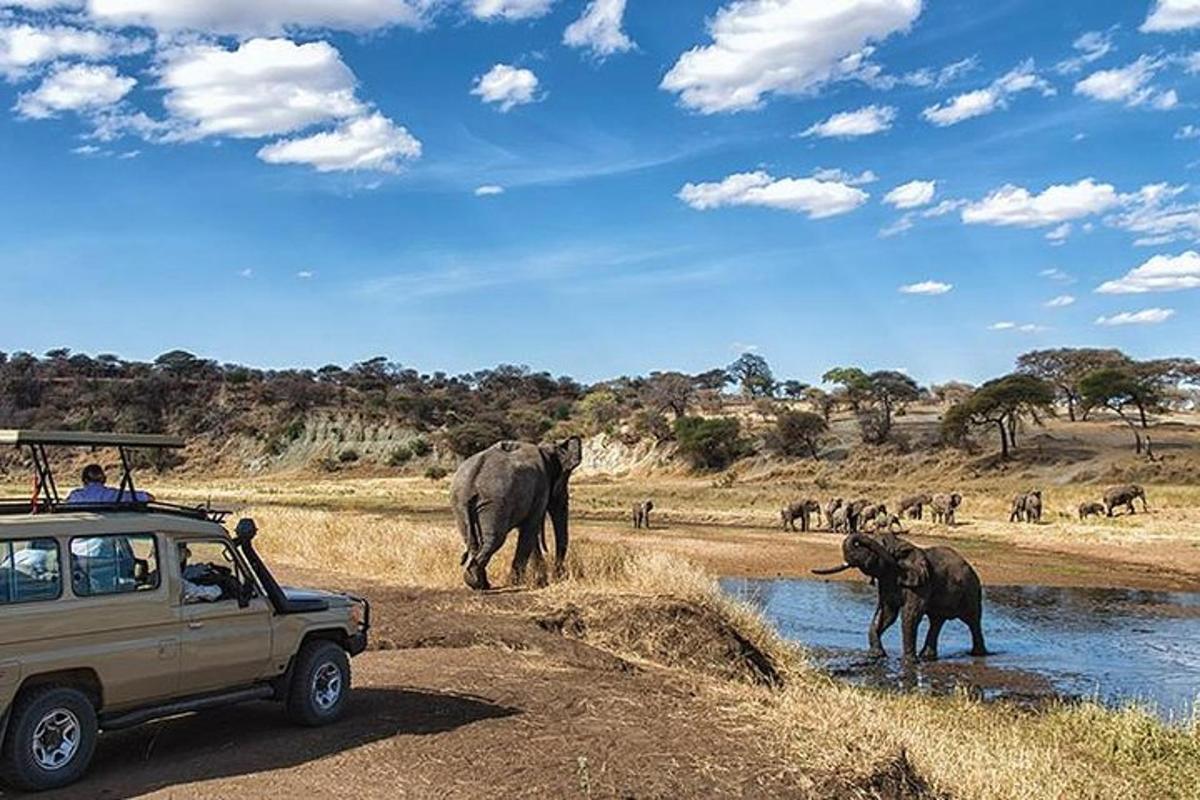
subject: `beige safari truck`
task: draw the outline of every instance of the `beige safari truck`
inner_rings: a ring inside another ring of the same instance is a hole
[[[279,700],[295,723],[312,726],[334,722],[344,709],[351,682],[349,659],[366,649],[371,610],[366,600],[342,594],[280,587],[254,548],[254,521],[242,518],[231,536],[224,526],[225,512],[163,503],[134,488],[131,458],[134,450],[183,447],[174,437],[66,432],[0,431],[0,444],[26,449],[35,474],[30,498],[0,502],[0,780],[24,791],[61,787],[78,779],[89,766],[99,734],[166,717],[252,700]],[[116,448],[121,464],[121,485],[62,500],[48,456],[51,448]]]

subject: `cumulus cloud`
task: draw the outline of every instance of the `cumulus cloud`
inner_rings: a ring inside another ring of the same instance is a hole
[[[801,0],[737,0],[724,5],[707,24],[711,42],[683,53],[661,82],[661,89],[678,94],[683,105],[706,114],[743,111],[760,107],[768,94],[801,95],[813,93],[831,81],[854,76],[862,65],[862,54],[867,45],[908,29],[921,13],[922,0],[844,0],[836,3]]]
[[[229,51],[217,44],[193,44],[166,52],[161,69],[160,86],[167,91],[163,103],[179,128],[175,135],[179,139],[197,139],[213,136],[252,138],[291,133],[319,123],[361,116],[367,109],[355,96],[355,77],[332,45],[322,41],[299,44],[286,39],[252,39]]]
[[[418,27],[426,20],[427,12],[441,5],[439,0],[87,0],[89,14],[99,22],[115,26],[139,26],[164,31],[192,30],[216,34],[245,35],[279,34],[289,30],[322,28],[364,31],[395,25]]]
[[[601,58],[632,49],[635,45],[621,27],[626,6],[626,0],[591,0],[581,17],[571,24],[564,32],[563,43],[569,46],[588,49],[597,57]]]
[[[112,33],[88,30],[62,25],[51,25],[40,27],[28,24],[0,24],[0,76],[15,80],[26,74],[31,68],[65,58],[93,61],[101,60],[112,56],[144,51],[149,43],[139,40],[129,40]]]
[[[676,196],[696,210],[707,210],[730,206],[760,206],[806,214],[811,219],[825,218],[849,212],[865,203],[870,196],[862,190],[837,181],[825,181],[814,178],[776,178],[763,171],[730,175],[720,182],[687,183]]]
[[[305,137],[280,140],[261,148],[258,153],[259,158],[270,164],[300,164],[313,167],[319,172],[348,171],[396,172],[402,160],[418,158],[421,153],[421,143],[403,127],[396,124],[379,112],[351,120],[331,131],[321,132]]]
[[[890,129],[897,113],[895,107],[871,105],[852,111],[835,113],[824,121],[811,126],[800,135],[805,137],[814,136],[825,138],[854,138],[882,132]]]
[[[1155,307],[1135,312],[1122,312],[1109,316],[1101,316],[1096,319],[1095,324],[1103,326],[1119,326],[1156,324],[1164,322],[1175,315],[1175,310]]]
[[[539,80],[531,70],[504,64],[496,64],[485,74],[476,78],[475,85],[471,91],[472,95],[479,96],[484,103],[497,104],[501,112],[507,112],[516,106],[535,102],[540,99],[537,95]]]
[[[1060,308],[1067,307],[1074,304],[1077,300],[1074,296],[1066,294],[1055,297],[1043,304],[1049,308]]]
[[[100,110],[114,105],[123,99],[137,83],[134,78],[120,75],[116,67],[108,65],[66,65],[60,64],[55,66],[36,89],[20,94],[15,107],[19,115],[32,119],[45,119],[67,111],[86,113]]]
[[[927,295],[931,296],[942,295],[950,292],[953,288],[953,284],[932,280],[927,280],[921,282],[899,286],[899,293],[914,295]]]
[[[1174,90],[1163,91],[1150,83],[1166,62],[1162,59],[1144,55],[1124,67],[1098,71],[1075,83],[1074,93],[1104,102],[1122,103],[1130,108],[1145,105],[1162,110],[1173,108],[1179,102]]]
[[[547,15],[555,0],[470,0],[469,6],[473,15],[480,19],[494,19],[517,20],[536,18]]]
[[[1164,183],[1144,186],[1138,192],[1127,197],[1127,208],[1105,219],[1110,226],[1136,234],[1135,244],[1146,246],[1158,245],[1178,241],[1191,241],[1200,240],[1200,203],[1181,203],[1176,199],[1186,190],[1186,186],[1172,186]]]
[[[495,196],[503,194],[505,190],[502,186],[496,185],[481,185],[474,190],[475,196],[480,197]]]
[[[1200,253],[1188,250],[1176,256],[1166,255],[1156,255],[1118,279],[1105,282],[1096,289],[1097,293],[1110,294],[1138,294],[1154,292],[1166,292],[1200,288]]]
[[[1155,4],[1139,30],[1146,32],[1175,32],[1200,27],[1200,3],[1195,0],[1156,0]]]
[[[933,200],[936,190],[936,181],[927,181],[915,180],[895,187],[883,197],[883,202],[893,206],[898,209],[911,209],[929,204]]]
[[[1078,55],[1058,63],[1055,68],[1058,73],[1063,75],[1076,73],[1080,71],[1087,65],[1102,58],[1114,50],[1113,37],[1114,30],[1104,31],[1090,31],[1079,36],[1073,43],[1073,48],[1077,51]]]
[[[1044,96],[1051,96],[1055,94],[1053,87],[1035,71],[1034,61],[1029,59],[984,88],[960,94],[946,101],[924,109],[921,116],[935,126],[945,127],[1007,108],[1010,98],[1019,93],[1032,90],[1038,91]]]
[[[1022,187],[1005,185],[995,190],[980,201],[971,203],[962,209],[961,216],[964,223],[1006,226],[1037,227],[1055,225],[1113,209],[1123,202],[1112,185],[1098,183],[1089,177],[1074,184],[1052,185],[1037,195]]]

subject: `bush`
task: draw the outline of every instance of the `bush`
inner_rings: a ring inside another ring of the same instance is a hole
[[[670,423],[663,413],[649,409],[641,409],[634,414],[631,421],[631,429],[638,438],[650,438],[660,441],[670,441],[675,437]]]
[[[411,460],[414,455],[413,451],[410,446],[405,445],[401,445],[392,450],[388,458],[388,466],[393,467],[401,467]]]
[[[344,464],[357,462],[360,458],[359,453],[353,449],[348,449],[341,451],[338,455],[338,461]]]
[[[503,421],[494,417],[481,415],[472,420],[449,427],[444,434],[448,446],[456,455],[465,458],[485,449],[496,443],[509,437],[508,431]]]
[[[674,429],[680,452],[696,470],[717,470],[724,469],[736,460],[750,452],[748,445],[741,437],[739,420],[732,418],[718,418],[680,417],[675,422]]]
[[[450,473],[446,469],[438,465],[433,465],[426,469],[424,476],[428,479],[434,481],[439,481],[446,477]]]
[[[413,456],[420,458],[429,455],[432,451],[432,445],[423,437],[417,437],[409,442],[407,446]]]
[[[827,430],[827,424],[821,415],[806,411],[796,411],[786,410],[778,413],[775,424],[766,436],[766,444],[769,449],[781,455],[791,457],[810,457],[815,459],[819,457],[821,439]]]

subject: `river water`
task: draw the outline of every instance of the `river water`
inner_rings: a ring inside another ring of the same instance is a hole
[[[882,638],[889,657],[879,660],[868,659],[866,631],[877,601],[874,588],[863,582],[741,578],[722,580],[723,590],[759,608],[783,636],[804,644],[814,659],[832,673],[856,683],[883,688],[944,692],[959,686],[986,698],[1006,698],[1034,704],[1056,697],[1094,699],[1113,707],[1138,702],[1168,721],[1189,721],[1200,692],[1200,594],[1107,589],[1054,588],[1037,586],[988,587],[985,591],[983,628],[991,656],[971,658],[968,628],[959,621],[947,622],[939,639],[939,662],[906,667],[902,662],[899,621]]]

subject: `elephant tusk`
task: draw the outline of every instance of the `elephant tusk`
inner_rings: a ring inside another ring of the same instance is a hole
[[[813,568],[810,572],[820,575],[829,575],[838,573],[850,569],[851,565],[844,563],[840,566],[832,568]]]

